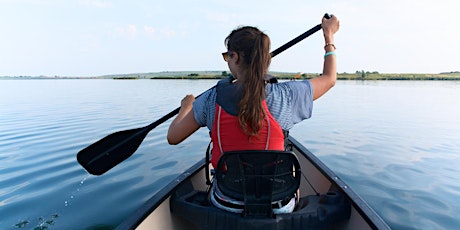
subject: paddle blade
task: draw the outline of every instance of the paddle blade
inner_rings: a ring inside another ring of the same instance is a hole
[[[97,175],[103,174],[129,157],[136,151],[151,128],[147,127],[138,128],[129,130],[121,131],[111,134],[85,148],[77,154],[77,160],[90,174]]]

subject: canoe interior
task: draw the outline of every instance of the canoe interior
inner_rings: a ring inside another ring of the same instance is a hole
[[[289,136],[289,141],[294,145],[292,150],[297,156],[301,166],[302,173],[300,189],[301,197],[311,195],[324,194],[331,190],[343,192],[351,204],[351,214],[349,219],[334,225],[334,229],[390,229],[382,219],[368,206],[366,202],[362,199],[354,192],[337,176],[309,151],[293,138]],[[170,210],[170,198],[175,188],[186,180],[190,180],[195,190],[203,191],[207,191],[208,188],[205,182],[205,160],[203,159],[178,177],[167,186],[156,194],[121,224],[116,229],[179,229],[199,229],[188,221],[171,213]]]

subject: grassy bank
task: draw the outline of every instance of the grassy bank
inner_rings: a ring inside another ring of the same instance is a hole
[[[451,73],[429,74],[397,74],[363,73],[338,73],[338,80],[460,80],[460,72],[453,72]],[[159,74],[140,74],[133,76],[126,76],[112,77],[115,79],[219,79],[227,76],[229,74],[225,71],[221,72],[174,72]],[[320,75],[316,73],[305,73],[301,74],[297,73],[271,72],[270,74],[282,80],[291,79],[311,79]]]
[[[362,75],[362,73],[358,74],[348,74],[346,73],[342,74],[338,74],[338,79],[343,80],[460,80],[460,75],[459,71],[454,73],[450,73],[430,74],[382,74],[374,73],[366,74]]]
[[[99,76],[87,77],[49,76],[3,76],[5,77],[0,76],[0,79],[59,79],[109,79],[124,80],[147,79],[219,79],[227,77],[230,72],[224,71],[186,71],[172,72],[168,71],[166,72],[138,73],[128,74],[120,74]],[[454,72],[434,74],[424,74],[410,73],[398,74],[392,73],[388,74],[384,73],[358,71],[355,73],[338,73],[338,80],[460,80],[460,72]],[[277,72],[270,72],[270,74],[282,80],[293,79],[300,79],[298,80],[314,78],[320,75],[317,73],[303,73]]]

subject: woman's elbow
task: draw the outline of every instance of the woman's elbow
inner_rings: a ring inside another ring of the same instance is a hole
[[[178,143],[178,142],[173,140],[169,138],[167,138],[168,144],[173,145],[177,145]]]
[[[337,77],[335,77],[331,79],[330,84],[330,88],[333,88],[335,86],[337,79]]]
[[[323,78],[325,86],[327,89],[328,90],[334,87],[336,83],[337,79],[337,74],[335,73],[331,73],[329,74],[324,74],[323,77],[325,78]]]
[[[170,145],[176,145],[180,143],[182,141],[180,140],[177,138],[176,139],[176,135],[172,135],[174,134],[168,132],[167,136],[167,140]]]

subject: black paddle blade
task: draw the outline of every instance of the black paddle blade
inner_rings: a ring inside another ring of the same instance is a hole
[[[90,174],[97,175],[101,175],[129,157],[136,151],[151,128],[147,126],[145,127],[122,131],[117,132],[109,135],[85,148],[77,154],[77,160]]]

